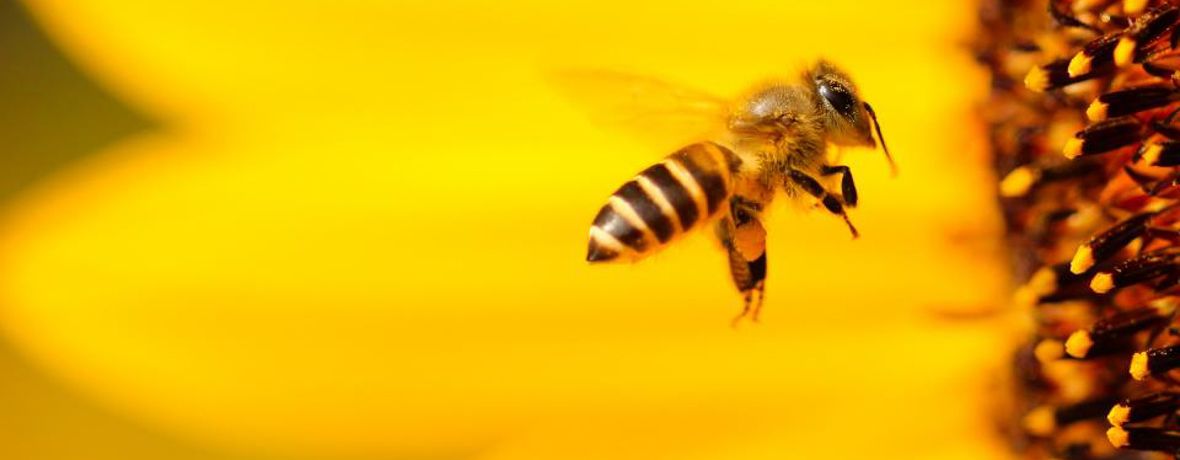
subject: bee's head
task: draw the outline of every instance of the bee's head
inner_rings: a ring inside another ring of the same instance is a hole
[[[812,88],[819,97],[816,99],[818,112],[823,119],[831,140],[837,144],[875,147],[876,143],[872,133],[869,114],[857,93],[856,87],[847,74],[825,61],[820,61],[806,73],[806,84]]]
[[[821,61],[804,74],[805,84],[813,88],[817,96],[817,110],[823,120],[831,140],[838,145],[846,145],[876,147],[876,142],[873,136],[874,127],[883,149],[888,159],[889,153],[877,123],[875,113],[870,105],[860,99],[855,86],[847,74],[826,61]]]

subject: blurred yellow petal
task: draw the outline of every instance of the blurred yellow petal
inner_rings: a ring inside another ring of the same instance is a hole
[[[0,240],[0,291],[5,333],[44,368],[110,409],[185,439],[234,451],[332,456],[455,456],[494,459],[559,458],[861,458],[991,458],[1002,453],[988,431],[986,391],[1006,341],[989,322],[955,323],[939,318],[997,306],[1005,286],[983,147],[967,116],[985,81],[956,44],[975,16],[961,5],[840,2],[692,5],[681,2],[552,4],[541,2],[164,2],[39,0],[28,3],[57,39],[107,87],[167,123],[160,131],[127,140],[37,186],[13,204]],[[769,221],[771,264],[764,324],[731,331],[726,322],[739,308],[720,255],[704,236],[694,236],[643,264],[589,267],[583,261],[586,230],[596,208],[617,184],[664,154],[594,126],[545,77],[557,68],[618,68],[686,82],[718,94],[733,94],[770,75],[786,75],[821,54],[848,67],[877,111],[903,173],[893,181],[881,153],[851,149],[843,158],[856,172],[863,202],[852,216],[865,236],[850,242],[842,223],[823,213],[780,208]]]

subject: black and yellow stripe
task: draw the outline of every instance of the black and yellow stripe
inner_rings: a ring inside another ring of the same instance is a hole
[[[731,179],[739,163],[737,156],[726,148],[711,142],[705,142],[690,145],[674,153],[661,162],[646,169],[618,189],[598,213],[591,228],[587,259],[591,262],[611,261],[625,255],[636,259],[667,243],[678,235],[692,229],[695,224],[708,220],[722,210],[731,192]]]

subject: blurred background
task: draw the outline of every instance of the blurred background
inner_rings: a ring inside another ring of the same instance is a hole
[[[990,170],[973,111],[987,84],[964,46],[976,23],[971,2],[741,1],[708,6],[674,1],[256,1],[7,0],[0,7],[0,388],[0,457],[16,459],[715,459],[848,458],[967,459],[1004,457],[991,420],[1009,344],[1000,314],[1008,289]],[[855,172],[862,203],[851,215],[863,237],[851,242],[840,219],[780,200],[769,221],[770,272],[762,323],[728,327],[741,305],[725,270],[724,255],[701,233],[639,264],[589,266],[584,262],[587,226],[614,187],[698,134],[647,139],[598,123],[585,99],[550,77],[570,69],[598,69],[642,75],[730,97],[768,78],[789,78],[820,56],[847,68],[876,109],[901,171],[893,179],[879,150],[847,149],[838,153]]]

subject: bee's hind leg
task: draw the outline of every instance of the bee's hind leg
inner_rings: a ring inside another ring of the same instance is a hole
[[[739,197],[734,197],[731,201],[731,213],[719,221],[717,230],[722,243],[726,248],[731,276],[744,301],[743,310],[733,320],[734,327],[745,317],[757,322],[763,302],[767,262],[765,247],[766,232],[757,215],[757,206],[746,201]]]
[[[735,327],[745,318],[749,318],[753,322],[758,322],[764,299],[764,292],[766,260],[766,253],[752,261],[747,261],[732,248],[729,252],[730,270],[735,283],[743,296],[743,310],[731,320],[731,324]]]
[[[798,186],[811,195],[820,200],[824,207],[833,214],[841,216],[851,232],[853,238],[858,238],[860,234],[851,222],[844,208],[844,204],[841,199],[830,193],[825,190],[818,180],[803,172],[795,169],[788,168],[786,171],[787,180]],[[844,177],[849,185],[851,183],[851,176],[846,173]],[[855,198],[855,191],[853,195]]]

